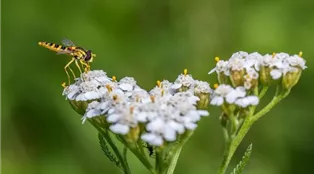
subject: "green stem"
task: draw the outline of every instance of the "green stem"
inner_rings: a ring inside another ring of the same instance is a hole
[[[166,172],[166,174],[172,174],[174,171],[181,152],[182,148],[192,135],[193,135],[194,131],[189,131],[185,134],[184,134],[182,139],[167,153],[168,158],[165,159],[166,163],[165,161],[166,166],[164,167]]]
[[[153,168],[150,163],[148,158],[145,152],[142,144],[141,141],[138,141],[137,144],[138,149],[139,149],[141,154],[142,154],[143,159],[144,157],[144,161],[146,161],[150,164],[151,168]]]
[[[262,99],[268,90],[269,87],[267,86],[263,86],[259,95],[259,99]]]
[[[156,170],[158,174],[162,174],[163,172],[164,163],[163,158],[163,153],[162,155],[163,150],[159,148],[157,148],[156,151],[156,159],[155,164],[156,162],[155,166],[155,170]]]
[[[224,151],[223,159],[221,163],[221,165],[217,173],[219,174],[223,174],[225,173],[228,166],[233,155],[252,125],[253,124],[260,118],[267,113],[277,104],[290,93],[290,90],[280,93],[280,87],[278,87],[275,95],[269,104],[267,105],[261,110],[256,114],[253,116],[254,110],[255,112],[255,107],[251,107],[250,109],[250,113],[246,118],[244,122],[239,131],[235,137],[231,137],[231,140],[226,142],[225,153]]]
[[[140,153],[138,149],[140,149],[133,143],[129,143],[127,142],[123,139],[122,139],[124,144],[127,145],[127,146],[131,151],[141,162],[150,172],[154,174],[155,173],[157,173],[154,170],[153,166],[151,164],[148,160],[148,159],[143,156],[142,153]]]
[[[282,94],[278,94],[280,92],[276,92],[277,94],[278,95],[275,95],[269,104],[265,106],[265,107],[252,117],[252,122],[254,122],[261,118],[261,117],[267,113],[276,105],[290,93],[290,89],[289,91],[286,91]]]
[[[236,131],[238,128],[238,121],[233,113],[232,112],[229,116],[231,123],[231,129],[230,130],[231,134],[231,138],[235,136],[236,132]]]
[[[174,171],[179,157],[182,149],[182,145],[176,152],[174,155],[172,160],[166,173],[167,174],[173,174]]]
[[[222,162],[218,172],[216,173],[220,174],[224,174],[227,168],[234,153],[239,145],[250,128],[253,122],[251,122],[250,117],[247,117],[242,126],[240,130],[239,131],[238,135],[233,138],[228,142],[226,142],[225,152],[224,153]]]
[[[128,167],[128,170],[130,170],[129,165],[127,159],[127,152],[128,148],[125,146],[124,145],[123,152],[123,158],[125,162],[127,167]]]
[[[223,135],[226,143],[227,142],[228,142],[230,137],[229,136],[228,129],[226,127],[222,127],[223,131]]]

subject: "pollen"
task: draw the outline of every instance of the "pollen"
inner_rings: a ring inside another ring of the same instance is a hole
[[[220,59],[219,57],[215,57],[215,61],[217,62],[221,60]]]
[[[112,76],[112,81],[116,82],[116,76]]]
[[[157,83],[156,83],[159,88],[161,88],[161,81],[158,80]]]
[[[132,114],[134,110],[134,107],[130,107],[130,113]]]
[[[214,89],[218,88],[219,84],[215,83],[217,84],[214,84],[214,87],[213,85]]]
[[[150,98],[153,103],[155,102],[155,97],[151,95]]]
[[[118,96],[117,95],[113,95],[113,100],[117,100],[118,98]]]
[[[104,86],[107,88],[110,93],[112,91],[112,87],[109,85]]]
[[[66,88],[67,87],[65,82],[64,82],[60,85],[64,88]]]
[[[301,50],[299,53],[299,57],[302,57],[303,53]]]
[[[188,71],[187,69],[184,69],[183,73],[185,74],[183,75],[187,75]]]
[[[273,59],[276,55],[276,52],[273,52],[272,57]]]

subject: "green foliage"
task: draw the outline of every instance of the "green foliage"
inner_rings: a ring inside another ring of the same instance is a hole
[[[117,158],[109,147],[105,139],[101,134],[102,133],[98,133],[98,137],[101,148],[104,153],[112,163],[113,163],[119,168],[121,168],[120,162],[117,159]],[[125,147],[124,152],[124,156],[126,159],[126,154],[127,150]]]
[[[241,174],[244,168],[247,164],[249,161],[250,155],[251,157],[252,149],[252,144],[250,144],[247,149],[245,153],[242,158],[242,159],[233,170],[234,171],[230,174]]]

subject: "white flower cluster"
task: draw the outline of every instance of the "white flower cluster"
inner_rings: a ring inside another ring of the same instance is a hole
[[[249,106],[254,106],[258,104],[259,103],[259,99],[258,97],[253,95],[247,96],[246,91],[244,87],[239,87],[233,88],[232,86],[224,84],[221,84],[214,90],[210,104],[213,105],[221,106],[223,103],[234,104],[242,108],[245,108]]]
[[[290,72],[295,72],[299,69],[304,69],[306,68],[305,64],[305,60],[299,55],[294,55],[290,56],[289,54],[285,53],[267,54],[263,56],[256,52],[249,54],[246,52],[239,51],[241,52],[234,53],[228,61],[221,60],[217,60],[216,67],[209,72],[209,74],[215,72],[218,74],[223,74],[227,76],[230,76],[232,72],[244,72],[244,85],[243,85],[246,89],[250,89],[252,86],[252,81],[259,79],[259,72],[261,69],[261,67],[270,67],[270,74],[273,79],[278,79],[283,76]]]
[[[131,129],[136,128],[142,123],[146,129],[141,134],[141,139],[149,144],[157,146],[161,145],[166,141],[175,141],[179,135],[184,133],[187,130],[193,130],[197,127],[197,123],[201,117],[209,115],[208,111],[196,109],[197,103],[200,99],[195,95],[200,94],[205,94],[209,95],[212,91],[207,83],[202,81],[194,80],[190,74],[180,74],[173,84],[165,80],[159,83],[149,92],[139,87],[134,79],[130,77],[126,77],[118,81],[107,77],[106,73],[102,71],[90,71],[81,75],[81,78],[77,79],[75,83],[65,88],[63,94],[68,100],[85,101],[90,102],[82,119],[84,123],[86,119],[98,116],[103,116],[109,124],[109,129],[113,132],[117,134],[125,135],[129,133]],[[184,87],[184,91],[180,90]]]

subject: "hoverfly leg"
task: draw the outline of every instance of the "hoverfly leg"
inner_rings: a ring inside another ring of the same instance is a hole
[[[64,68],[65,71],[67,75],[68,79],[68,83],[70,86],[70,76],[67,70],[68,67],[69,69],[69,65],[72,63],[74,63],[72,62],[76,59],[72,58],[70,62],[67,64],[66,65]],[[72,70],[71,72],[73,72]]]
[[[84,69],[85,71],[86,72],[90,71],[90,65],[82,60],[80,60],[80,63],[86,67]]]
[[[75,59],[75,63],[78,68],[80,72],[81,75],[82,73],[81,69],[78,63],[78,61],[79,60]]]
[[[76,79],[76,76],[74,72],[70,66],[68,67],[72,74],[74,79]]]

